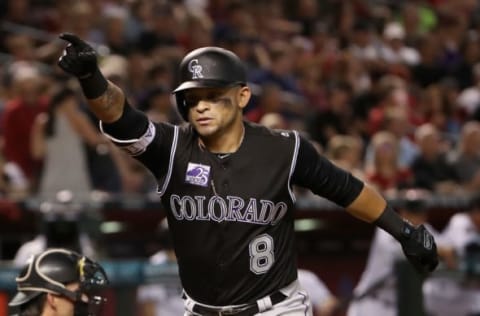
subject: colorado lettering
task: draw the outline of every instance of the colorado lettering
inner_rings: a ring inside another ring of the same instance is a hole
[[[225,198],[218,196],[212,196],[209,200],[204,196],[185,196],[181,197],[175,194],[170,196],[170,207],[173,215],[177,220],[198,221],[211,221],[220,222],[224,221],[241,222],[264,225],[276,225],[285,215],[288,208],[286,203],[282,202],[275,203],[269,200],[259,200],[252,198],[245,200],[236,196],[226,196]]]

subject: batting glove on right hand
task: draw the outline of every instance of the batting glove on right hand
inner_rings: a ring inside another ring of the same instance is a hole
[[[59,37],[69,43],[65,49],[63,54],[59,59],[58,64],[61,69],[79,79],[86,79],[92,76],[98,68],[97,61],[97,52],[88,44],[75,35],[68,33],[62,33]]]
[[[425,274],[434,270],[438,264],[438,256],[436,244],[434,238],[428,230],[422,225],[415,227],[405,221],[405,223],[400,241],[404,253],[407,258],[421,274]]]

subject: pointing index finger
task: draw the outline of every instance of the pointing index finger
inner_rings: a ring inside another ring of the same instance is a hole
[[[63,33],[58,37],[61,39],[66,41],[70,43],[74,46],[79,46],[83,44],[84,42],[77,36],[73,34],[69,33]]]

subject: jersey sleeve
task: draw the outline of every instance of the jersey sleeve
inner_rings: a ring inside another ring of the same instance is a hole
[[[125,100],[121,117],[117,121],[110,123],[99,122],[100,131],[115,144],[131,155],[136,156],[142,153],[151,142],[156,134],[152,124],[144,113],[131,107],[127,100]]]
[[[124,111],[120,119],[115,122],[107,124],[100,121],[100,129],[104,135],[108,138],[118,147],[144,164],[154,175],[158,179],[163,177],[170,168],[173,155],[172,149],[176,143],[178,136],[178,127],[165,123],[154,123],[149,120],[145,113],[138,110],[134,109],[126,102],[124,107]]]
[[[319,154],[310,142],[303,137],[300,137],[300,143],[298,151],[298,156],[293,175],[293,184],[295,184],[309,189],[315,194],[325,198],[343,207],[350,205],[360,193],[364,186],[363,182],[345,170],[338,167],[323,156]]]

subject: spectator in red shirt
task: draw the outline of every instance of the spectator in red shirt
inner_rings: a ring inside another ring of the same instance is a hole
[[[47,106],[47,99],[45,95],[42,95],[42,78],[38,70],[30,64],[26,63],[18,63],[11,66],[12,74],[12,97],[7,101],[3,115],[4,149],[3,147],[4,154],[7,160],[17,164],[30,181],[33,181],[39,170],[39,162],[34,160],[30,153],[30,140],[31,130],[34,121],[37,115],[46,110]]]

